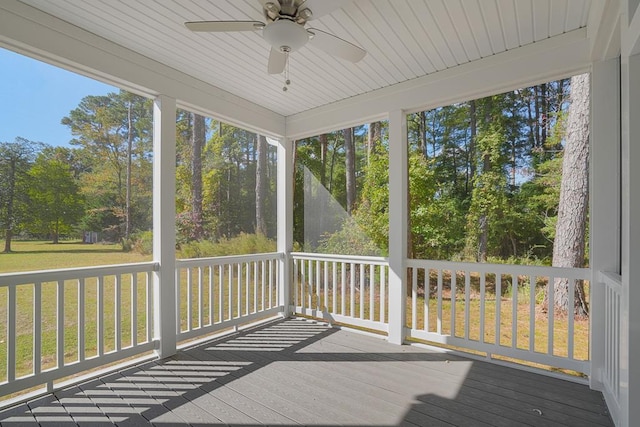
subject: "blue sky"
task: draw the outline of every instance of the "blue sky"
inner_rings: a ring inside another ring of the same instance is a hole
[[[12,142],[18,136],[34,141],[38,141],[53,145],[68,146],[72,136],[68,128],[60,124],[61,119],[78,106],[83,97],[89,95],[102,95],[119,89],[15,53],[0,47],[0,142]]]

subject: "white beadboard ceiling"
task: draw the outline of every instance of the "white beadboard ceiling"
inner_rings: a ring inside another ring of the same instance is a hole
[[[369,53],[361,62],[354,64],[333,57],[308,45],[290,56],[290,76],[292,83],[288,92],[282,92],[283,76],[266,74],[269,46],[258,33],[193,33],[184,27],[184,21],[203,20],[263,20],[260,0],[20,0],[25,3],[88,31],[285,116],[294,114],[514,49],[587,26],[593,0],[344,0],[344,5],[330,14],[311,21],[308,25],[334,34],[363,47]]]

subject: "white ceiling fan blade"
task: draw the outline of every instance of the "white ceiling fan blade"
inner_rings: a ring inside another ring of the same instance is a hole
[[[312,13],[310,20],[313,20],[330,13],[337,9],[346,5],[351,1],[349,0],[305,0],[298,8],[298,10],[310,9]]]
[[[265,25],[263,22],[257,21],[194,21],[190,22],[185,22],[185,26],[190,30],[196,32],[224,32],[247,31],[255,31],[263,29]]]
[[[280,74],[284,71],[286,63],[286,54],[282,52],[278,49],[272,47],[270,52],[268,64],[268,74]]]
[[[349,42],[329,33],[316,29],[309,29],[310,36],[309,44],[332,55],[349,61],[355,63],[363,59],[366,54],[365,50]]]

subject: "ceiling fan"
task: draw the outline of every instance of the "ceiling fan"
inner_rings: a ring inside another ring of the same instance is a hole
[[[268,74],[276,74],[285,73],[285,92],[290,82],[288,76],[289,54],[303,47],[308,43],[317,48],[330,54],[354,63],[364,58],[366,51],[358,46],[329,33],[317,29],[305,27],[307,22],[329,13],[344,4],[344,0],[261,0],[266,23],[259,21],[197,21],[185,22],[185,26],[193,32],[226,32],[249,31],[262,31],[263,38],[271,45],[271,49],[268,62]]]

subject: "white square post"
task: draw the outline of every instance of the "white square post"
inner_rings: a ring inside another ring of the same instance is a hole
[[[161,95],[154,100],[153,149],[153,260],[159,264],[159,270],[154,273],[153,286],[153,333],[154,339],[159,340],[159,346],[156,350],[158,357],[165,358],[175,354],[177,337],[175,251],[175,192],[176,188],[175,177],[176,145],[176,99]]]
[[[640,298],[640,184],[640,169],[638,165],[640,161],[640,98],[640,55],[626,57],[623,54],[621,67],[622,95],[622,246],[622,279],[623,291],[621,307],[621,349],[620,396],[622,412],[620,426],[632,425],[640,419],[640,407],[637,403],[640,399],[640,370],[637,366],[637,362],[640,358]]]
[[[399,345],[404,342],[405,334],[406,304],[406,272],[405,261],[407,257],[408,224],[408,169],[407,124],[406,113],[400,109],[389,114],[389,320],[388,342]]]
[[[590,304],[590,356],[591,366],[590,385],[592,389],[603,390],[602,370],[605,362],[605,295],[603,287],[597,285],[599,271],[619,273],[620,265],[620,80],[620,62],[618,58],[593,63],[591,76],[590,169],[590,220],[589,235],[590,266],[592,271],[591,286],[592,300],[598,304]]]
[[[640,11],[638,0],[623,0],[620,17],[621,33],[620,85],[621,89],[621,139],[622,183],[621,197],[622,201],[621,230],[621,269],[622,283],[620,339],[620,376],[619,380],[620,392],[620,415],[616,424],[624,427],[636,425],[640,417],[640,370],[637,365],[640,355],[640,284],[640,170],[640,96]]]
[[[284,254],[284,259],[280,261],[279,268],[279,297],[278,304],[283,308],[281,313],[285,318],[291,313],[290,308],[290,293],[292,278],[290,267],[290,256],[293,246],[293,196],[294,182],[293,159],[293,150],[292,141],[286,138],[279,140],[277,154],[277,251]]]

